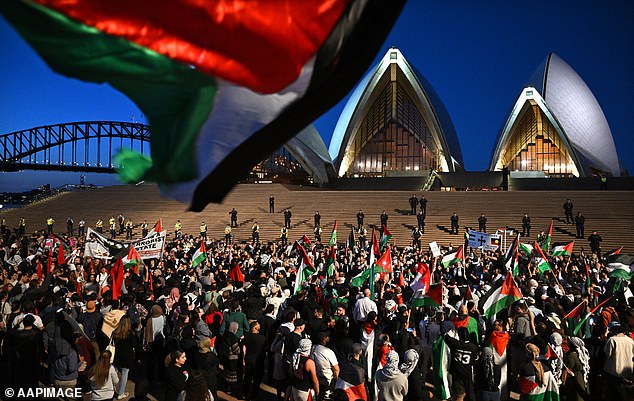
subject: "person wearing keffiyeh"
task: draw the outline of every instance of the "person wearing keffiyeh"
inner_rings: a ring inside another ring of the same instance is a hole
[[[579,337],[572,337],[569,339],[570,351],[565,357],[565,362],[567,367],[574,375],[568,374],[565,380],[567,395],[567,400],[572,401],[580,401],[590,399],[588,383],[588,376],[590,368],[589,362],[590,358],[584,342]]]
[[[311,399],[311,390],[314,390],[314,397],[318,396],[320,391],[319,384],[316,374],[316,369],[314,361],[309,358],[312,346],[311,339],[302,339],[299,343],[299,345],[292,357],[291,369],[292,373],[290,377],[291,389],[291,401],[306,401]]]
[[[391,351],[387,354],[385,366],[376,373],[376,382],[378,389],[378,401],[402,401],[407,393],[408,391],[408,382],[407,375],[399,369],[399,357],[398,353],[394,351]]]

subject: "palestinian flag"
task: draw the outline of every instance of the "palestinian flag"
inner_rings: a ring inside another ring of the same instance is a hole
[[[479,336],[478,323],[475,318],[468,315],[461,319],[458,317],[454,318],[453,323],[456,329],[461,328],[466,328],[469,333],[471,339],[475,339],[475,343],[479,345]]]
[[[535,259],[535,263],[541,273],[543,274],[552,269],[548,260],[544,253],[537,242],[535,242],[534,245],[534,249],[536,253]]]
[[[532,254],[534,249],[532,245],[525,243],[519,243],[519,247],[518,245],[519,250],[523,251],[525,255],[530,257]]]
[[[336,245],[337,241],[337,220],[335,220],[335,221],[330,239],[329,244],[331,246]]]
[[[137,272],[137,266],[142,263],[141,257],[136,250],[133,245],[130,245],[127,255],[122,259],[122,262],[125,270],[133,269],[133,271]]]
[[[254,165],[265,158],[334,105],[351,90],[372,61],[404,5],[404,1],[376,2],[360,0],[308,0],[293,2],[282,0],[253,0],[246,6],[241,3],[194,2],[183,0],[165,2],[116,0],[81,2],[60,0],[2,1],[0,12],[55,71],[90,82],[107,82],[133,100],[148,118],[152,127],[151,159],[130,151],[119,154],[120,174],[126,182],[153,180],[159,182],[164,193],[181,201],[190,202],[192,210],[200,211],[211,201],[220,201],[237,181],[248,174]]]
[[[351,231],[346,242],[346,249],[349,250],[354,248],[355,244],[355,238],[354,229],[355,228],[351,227]]]
[[[618,255],[622,251],[623,247],[622,245],[621,247],[613,249],[605,253],[604,252],[603,258],[606,259],[611,256]]]
[[[444,268],[447,268],[452,265],[452,264],[461,262],[464,258],[463,250],[463,246],[461,245],[457,251],[446,255],[443,257],[441,262]]]
[[[300,256],[300,266],[298,270],[296,275],[293,294],[296,294],[301,288],[303,284],[310,276],[316,272],[316,270],[305,249],[296,242],[296,248]]]
[[[306,247],[309,247],[311,244],[311,242],[309,238],[305,235],[304,235],[297,241],[299,245]]]
[[[586,301],[584,300],[563,317],[566,322],[567,322],[567,326],[571,335],[573,335],[574,329],[579,321],[581,320],[583,312],[586,310]]]
[[[375,259],[377,255],[380,255],[380,252],[376,236],[376,232],[374,228],[373,228],[370,246],[369,261],[369,271],[370,269],[369,276],[370,278],[369,283],[369,287],[371,294],[371,299],[374,299],[374,293],[375,295],[374,286],[374,282],[375,274],[374,270]]]
[[[387,244],[390,239],[392,238],[392,234],[388,231],[387,226],[383,225],[382,226],[382,234],[380,240],[380,250],[383,250]]]
[[[536,376],[520,376],[519,381],[519,387],[522,400],[535,401],[559,401],[559,388],[551,371],[545,369],[544,373],[542,386],[538,384]]]
[[[552,238],[553,223],[551,220],[549,231],[546,237],[541,245],[543,251],[547,253],[549,251]]]
[[[573,249],[574,245],[574,241],[571,242],[565,245],[559,245],[554,247],[552,251],[552,256],[571,256]]]
[[[147,236],[146,238],[158,233],[159,234],[164,231],[162,227],[162,222],[160,218],[155,224],[153,228],[149,231]]]
[[[619,254],[614,255],[607,258],[606,261],[608,265],[608,272],[609,277],[622,279],[628,281],[632,280],[634,277],[634,256],[619,253]]]
[[[239,263],[236,263],[233,268],[229,271],[228,276],[233,282],[239,282],[244,283],[245,279],[244,274],[243,274]]]
[[[480,299],[480,309],[487,318],[491,319],[502,310],[510,305],[514,302],[522,298],[522,294],[514,280],[511,272],[507,272],[505,279],[502,283],[499,279],[491,289],[491,290]]]
[[[349,400],[360,400],[367,401],[367,395],[365,387],[365,379],[363,369],[353,364],[344,364],[339,375],[334,389],[340,389],[344,390]]]
[[[501,371],[501,379],[499,387],[503,394],[505,393],[507,386],[507,371],[508,365],[507,350],[510,337],[509,332],[497,331],[492,331],[487,343],[487,344],[493,351],[493,361],[495,365],[500,367]]]
[[[410,288],[415,292],[420,291],[423,293],[420,295],[425,295],[430,288],[431,278],[431,272],[428,264],[423,263],[419,262],[417,267],[417,271],[415,276],[413,280],[410,284]]]
[[[518,234],[514,240],[512,241],[507,250],[504,257],[504,265],[506,266],[507,270],[513,270],[513,265],[514,261],[516,258],[516,254],[518,251],[519,242],[519,238],[520,234],[518,232]]]
[[[330,248],[326,264],[327,266],[327,277],[331,277],[334,275],[336,260],[336,254],[335,249],[333,244]]]
[[[613,298],[611,296],[600,303],[584,316],[576,325],[573,330],[573,336],[577,336],[580,331],[587,320],[602,306],[610,300]]]
[[[515,277],[519,274],[519,254],[516,249],[516,251],[511,260],[508,261],[506,266],[508,271],[512,272],[514,278]]]
[[[494,358],[494,364],[499,365],[506,364],[507,356],[507,348],[509,341],[510,337],[508,332],[500,331],[493,331],[490,336],[488,340],[487,346],[492,347]]]
[[[443,287],[442,283],[438,283],[438,284],[430,286],[428,291],[425,293],[421,290],[416,291],[412,299],[412,307],[433,306],[431,307],[442,306],[443,304]]]
[[[375,273],[392,273],[393,271],[391,253],[390,247],[389,246],[380,258],[379,258],[375,264]]]
[[[205,241],[203,240],[202,239],[200,247],[196,250],[192,258],[192,268],[194,268],[198,266],[202,263],[207,259],[207,254],[205,246]]]
[[[435,393],[434,393],[435,397],[441,400],[446,400],[451,398],[450,387],[448,378],[449,374],[449,369],[451,358],[451,351],[446,343],[443,334],[437,338],[432,347],[433,381]]]

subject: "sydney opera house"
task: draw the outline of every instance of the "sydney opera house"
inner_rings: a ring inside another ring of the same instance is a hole
[[[564,178],[620,175],[620,167],[615,145],[608,123],[597,100],[580,76],[564,61],[555,54],[550,54],[521,91],[506,118],[494,149],[488,172],[465,173],[458,136],[447,110],[431,85],[397,48],[391,48],[374,68],[370,70],[352,93],[339,118],[328,148],[314,127],[309,126],[277,152],[254,168],[251,178],[298,183],[309,183],[325,186],[362,179],[388,178],[393,181],[404,178],[455,177],[445,182],[473,182],[473,187],[500,187],[502,172],[513,178]]]

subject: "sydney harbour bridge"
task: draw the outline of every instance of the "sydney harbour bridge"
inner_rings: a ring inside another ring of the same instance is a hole
[[[117,166],[114,160],[117,153],[124,149],[133,150],[149,156],[150,126],[139,123],[103,121],[86,121],[84,122],[73,122],[42,126],[0,135],[0,171],[8,172],[26,170],[68,171],[72,172],[113,173]]]

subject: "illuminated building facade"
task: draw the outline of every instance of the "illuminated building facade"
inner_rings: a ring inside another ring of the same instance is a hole
[[[512,172],[536,173],[546,177],[583,177],[595,174],[619,175],[620,167],[613,138],[606,119],[598,102],[586,84],[572,68],[555,54],[550,54],[538,69],[526,87],[522,91],[505,123],[499,138],[491,161],[490,170],[499,171],[505,167]]]
[[[407,61],[398,49],[391,48],[376,68],[366,75],[350,97],[337,123],[329,149],[330,156],[334,161],[338,177],[375,177],[425,175],[432,171],[454,172],[462,170],[462,155],[454,127],[444,106],[429,83]]]

